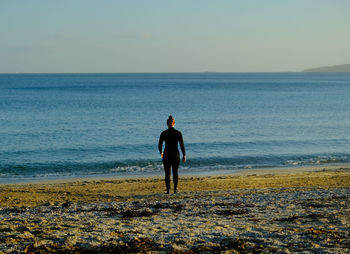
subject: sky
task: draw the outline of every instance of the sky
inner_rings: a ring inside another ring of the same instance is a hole
[[[344,0],[165,0],[62,0],[58,1],[36,0],[27,1],[13,0],[0,0],[0,73],[113,73],[136,72],[199,72],[206,71],[229,72],[271,72],[300,71],[307,68],[343,64],[350,64],[350,0]]]

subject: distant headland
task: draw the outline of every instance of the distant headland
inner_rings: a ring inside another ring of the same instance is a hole
[[[323,67],[314,68],[308,69],[306,69],[302,72],[350,72],[350,64],[344,64],[342,65],[329,66]]]

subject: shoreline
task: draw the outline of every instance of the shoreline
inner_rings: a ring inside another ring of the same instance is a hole
[[[0,184],[0,207],[9,206],[20,206],[22,205],[33,206],[41,205],[48,202],[55,204],[67,202],[81,202],[85,203],[122,201],[129,198],[140,195],[153,195],[165,193],[164,176],[142,176],[136,177],[113,178],[109,177],[67,179],[59,179],[48,181],[34,182],[19,184]],[[193,192],[225,190],[246,189],[277,188],[318,187],[322,188],[343,187],[350,187],[350,165],[324,166],[292,168],[274,168],[255,170],[245,170],[237,172],[224,174],[200,175],[180,175],[179,182],[179,192]]]
[[[179,186],[180,193],[166,195],[163,177],[89,180],[42,183],[0,185],[0,253],[28,253],[32,252],[49,253],[88,253],[141,253],[149,252],[156,253],[207,253],[225,251],[232,253],[268,253],[273,252],[286,253],[307,252],[346,253],[350,251],[350,166],[314,167],[301,168],[296,171],[266,170],[258,172],[252,170],[237,174],[180,177]]]
[[[309,166],[300,166],[278,167],[249,168],[247,168],[230,170],[224,169],[225,170],[209,171],[185,172],[181,172],[181,166],[179,172],[179,178],[197,177],[201,177],[228,176],[233,175],[240,176],[256,174],[256,175],[267,174],[273,174],[305,172],[309,172],[325,170],[331,170],[341,168],[350,168],[350,163],[338,163],[334,164],[325,164]],[[14,182],[6,183],[1,183],[0,181],[0,186],[13,185],[40,184],[46,184],[63,183],[87,181],[100,181],[138,179],[164,179],[164,172],[162,171],[158,173],[151,173],[124,175],[107,174],[105,175],[76,176],[72,176],[53,178],[31,178],[15,179]]]

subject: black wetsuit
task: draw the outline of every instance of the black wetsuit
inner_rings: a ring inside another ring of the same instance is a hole
[[[169,127],[169,128],[161,133],[159,140],[158,148],[160,153],[162,153],[163,140],[165,143],[165,148],[163,154],[163,162],[165,173],[165,180],[167,191],[168,193],[170,189],[170,182],[171,168],[173,173],[174,189],[176,191],[178,183],[178,169],[180,160],[180,156],[178,148],[178,144],[179,142],[183,156],[185,156],[185,148],[181,132],[177,130],[173,127]]]

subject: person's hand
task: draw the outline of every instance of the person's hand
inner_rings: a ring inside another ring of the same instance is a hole
[[[182,160],[185,164],[186,160],[186,156],[183,156]]]
[[[163,158],[163,153],[160,154],[161,158]]]

